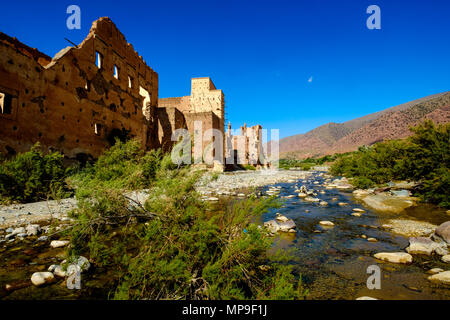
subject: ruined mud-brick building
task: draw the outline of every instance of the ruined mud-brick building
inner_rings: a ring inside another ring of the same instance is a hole
[[[226,159],[232,159],[233,163],[237,164],[258,166],[263,165],[267,165],[267,155],[263,147],[262,126],[260,125],[249,127],[245,124],[239,128],[240,133],[233,135],[231,129],[231,123],[229,123],[226,135]]]
[[[164,98],[159,99],[157,113],[160,119],[167,115],[172,115],[173,119],[183,117],[185,127],[189,132],[195,141],[202,141],[201,145],[194,145],[193,154],[196,148],[200,148],[202,154],[205,148],[217,139],[221,139],[222,147],[225,144],[224,133],[225,98],[222,90],[217,89],[210,78],[206,77],[204,78],[193,78],[191,81],[191,95],[182,97]],[[171,132],[182,127],[179,125],[173,125],[177,123],[170,120],[171,127],[165,129],[160,127],[159,137],[161,137],[160,142],[163,147],[172,145],[171,138]],[[224,164],[225,147],[220,150],[211,149],[209,154],[211,161],[215,160]],[[211,129],[215,129],[220,132],[220,136],[214,134]],[[200,139],[196,138],[200,135]]]
[[[0,91],[2,98],[0,121],[0,152],[14,153],[28,151],[33,144],[39,141],[43,146],[63,152],[68,157],[78,157],[82,155],[99,156],[115,138],[127,135],[137,137],[146,148],[157,147],[155,114],[158,95],[158,74],[150,68],[127,41],[110,19],[102,18],[94,22],[89,34],[80,45],[63,49],[53,59],[35,49],[31,48],[4,34],[0,33]]]
[[[101,18],[94,22],[88,36],[80,45],[65,48],[52,58],[30,47],[7,35],[0,33],[0,153],[12,155],[27,151],[37,142],[47,149],[60,151],[70,158],[96,158],[118,138],[133,137],[139,139],[145,149],[162,148],[168,150],[173,144],[171,137],[174,130],[184,128],[193,134],[202,134],[212,128],[220,130],[224,137],[224,123],[225,105],[223,92],[216,89],[210,78],[192,78],[190,97],[158,99],[158,74],[150,68],[109,18]],[[225,151],[217,153],[213,149],[214,157],[223,163]],[[202,121],[202,128],[194,128],[195,121]],[[202,149],[216,138],[203,141]]]

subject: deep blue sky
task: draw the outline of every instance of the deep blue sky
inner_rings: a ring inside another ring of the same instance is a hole
[[[210,76],[218,88],[223,90],[226,96],[227,116],[235,128],[245,122],[249,125],[260,124],[267,128],[279,128],[281,137],[304,132],[327,122],[341,122],[431,94],[450,90],[450,0],[337,0],[255,1],[251,0],[113,1],[10,1],[3,3],[0,30],[51,56],[67,45],[64,36],[78,44],[85,38],[94,20],[102,16],[109,16],[147,62],[159,75],[160,97],[189,95],[191,77]],[[66,7],[71,4],[80,5],[82,13],[82,30],[71,30],[66,29]],[[381,30],[367,30],[366,25],[366,7],[376,3],[381,9]]]

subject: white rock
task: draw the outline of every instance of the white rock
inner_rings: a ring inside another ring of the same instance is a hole
[[[367,241],[372,242],[377,242],[379,241],[375,238],[368,238]]]
[[[26,233],[26,229],[24,227],[21,227],[14,229],[12,232],[13,235],[23,234]]]
[[[66,246],[71,242],[67,240],[53,240],[52,242],[51,240],[50,246],[53,248],[58,248]]]
[[[425,237],[413,237],[409,238],[409,240],[410,245],[406,249],[407,252],[411,254],[418,254],[431,255],[433,251],[437,248],[438,245],[430,239]]]
[[[49,282],[53,281],[54,277],[53,273],[49,272],[37,272],[33,274],[31,278],[31,281],[34,285],[39,286]]]
[[[312,202],[320,202],[320,199],[312,197],[306,196],[308,197],[304,198],[305,201]]]
[[[30,225],[29,224],[26,228],[26,232],[28,236],[34,236],[38,235],[41,231],[41,229],[40,225],[34,224]]]
[[[66,271],[64,271],[61,265],[51,265],[48,269],[48,271],[53,273],[55,276],[62,277],[66,277]]]
[[[320,200],[319,205],[323,206],[327,206],[328,204],[329,203],[325,201],[321,201]]]
[[[355,212],[350,215],[357,217],[361,217],[362,214],[357,212]]]
[[[427,272],[431,274],[435,274],[439,273],[444,272],[444,270],[440,268],[435,268],[431,269]]]
[[[276,220],[281,222],[285,222],[289,220],[288,218],[278,213],[276,215]]]
[[[359,190],[354,190],[353,193],[354,197],[357,198],[361,198],[366,196],[369,195],[370,192],[366,190],[358,189]]]
[[[371,297],[367,296],[364,296],[356,298],[356,300],[378,300],[378,299]]]
[[[381,252],[383,253],[378,253],[374,255],[375,258],[381,260],[393,263],[412,263],[413,259],[413,258],[409,253],[399,252],[391,252],[389,253],[385,252]]]
[[[339,202],[338,205],[341,206],[345,206],[349,204],[347,203],[343,202]]]
[[[446,263],[450,263],[450,255],[446,255],[442,256],[441,260]]]
[[[441,272],[428,277],[428,280],[437,282],[441,282],[446,284],[450,284],[450,271],[443,271],[445,272]]]
[[[271,220],[264,223],[264,225],[267,229],[268,231],[272,233],[283,232],[292,232],[291,230],[295,229],[296,227],[295,223],[292,219],[288,219],[286,217],[282,216],[288,220],[281,219],[284,221],[276,220]]]
[[[354,213],[355,212],[364,213],[365,211],[365,210],[358,208],[353,208]]]
[[[320,223],[319,221],[320,225],[325,226],[334,226],[334,223],[330,221],[320,221]]]

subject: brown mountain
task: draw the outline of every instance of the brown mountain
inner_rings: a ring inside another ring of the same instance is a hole
[[[450,92],[445,92],[426,97],[393,107],[355,119],[342,123],[329,123],[321,126],[304,134],[295,135],[280,140],[280,153],[281,157],[292,156],[299,158],[303,158],[357,150],[358,147],[364,145],[370,145],[380,141],[393,139],[404,138],[411,134],[409,127],[417,124],[425,119],[431,119],[437,123],[441,123],[450,122]]]

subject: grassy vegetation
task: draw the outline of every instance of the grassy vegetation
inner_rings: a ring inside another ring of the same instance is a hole
[[[376,144],[370,147],[362,147],[358,151],[338,159],[331,168],[331,173],[353,178],[352,183],[359,188],[367,188],[394,180],[401,180],[420,181],[421,183],[418,193],[424,200],[445,207],[450,207],[450,150],[450,124],[436,126],[432,121],[426,121],[416,127],[411,129],[414,134],[409,138],[402,140],[393,140]]]
[[[72,244],[68,256],[85,255],[99,268],[106,267],[114,272],[113,278],[114,288],[110,298],[119,299],[286,299],[303,298],[306,292],[292,273],[291,267],[282,262],[290,257],[268,254],[273,241],[266,232],[253,222],[270,207],[279,205],[275,199],[246,199],[229,206],[222,215],[214,214],[208,204],[201,201],[193,186],[202,173],[188,167],[180,168],[173,166],[169,155],[163,155],[158,151],[142,152],[136,140],[126,143],[119,142],[101,157],[96,164],[77,174],[69,180],[77,187],[77,194],[80,198],[78,209],[72,213],[77,222],[69,234]],[[124,191],[144,187],[149,188],[149,197],[144,206],[138,205],[124,195]]]
[[[245,170],[255,171],[256,169],[256,167],[252,165],[248,164],[244,164],[246,165],[241,165],[241,167]]]
[[[282,169],[299,168],[303,170],[309,170],[313,167],[323,165],[334,161],[339,158],[344,157],[350,153],[344,153],[342,154],[327,155],[322,157],[317,158],[311,157],[304,159],[300,160],[295,158],[280,159],[279,163],[279,167]]]
[[[69,196],[71,192],[65,183],[65,179],[74,169],[66,169],[63,164],[63,156],[57,152],[44,155],[41,150],[40,145],[36,144],[30,151],[16,156],[11,159],[2,159],[0,155],[0,203],[40,201],[50,199],[56,199]]]

